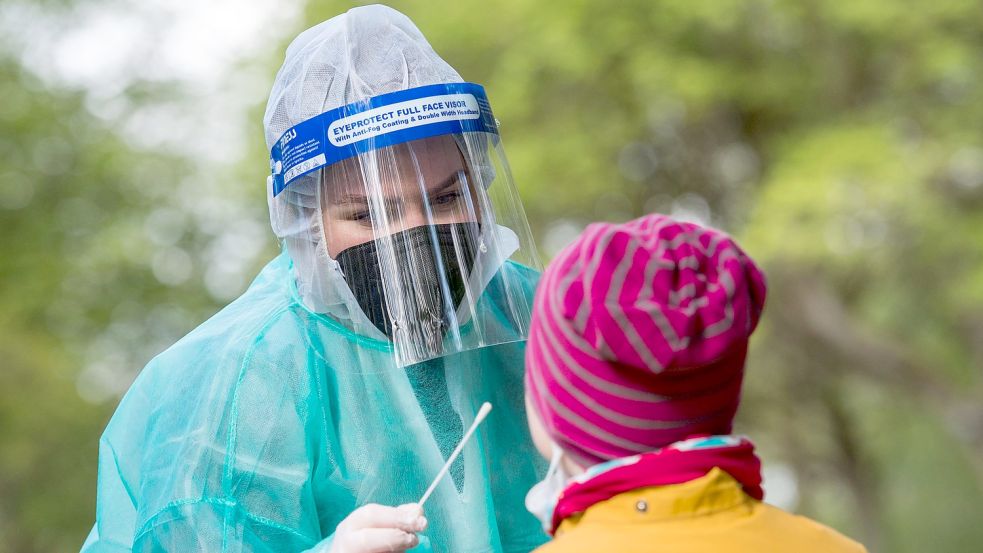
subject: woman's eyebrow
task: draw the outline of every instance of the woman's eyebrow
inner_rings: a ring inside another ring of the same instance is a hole
[[[338,205],[345,205],[350,204],[367,205],[368,203],[367,197],[365,194],[353,193],[346,193],[339,198],[335,203]]]
[[[426,195],[435,195],[443,192],[457,184],[460,180],[460,176],[463,170],[459,169],[454,171],[444,179],[434,186],[430,187],[426,190]],[[351,204],[362,205],[368,205],[368,200],[367,195],[361,191],[349,191],[339,196],[337,200],[332,204],[339,205],[347,205]],[[391,199],[386,199],[387,202],[394,201]]]
[[[456,170],[443,180],[433,187],[427,190],[427,194],[430,195],[438,194],[452,187],[460,181],[460,176],[463,170]]]

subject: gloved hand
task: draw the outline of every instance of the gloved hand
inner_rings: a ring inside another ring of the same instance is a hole
[[[419,542],[416,533],[424,530],[428,524],[420,505],[412,503],[395,507],[391,507],[374,504],[369,504],[355,510],[339,524],[334,533],[329,553],[377,553],[402,552],[415,547]]]

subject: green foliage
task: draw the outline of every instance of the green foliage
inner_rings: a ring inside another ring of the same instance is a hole
[[[151,266],[158,246],[148,237],[146,220],[155,210],[174,203],[173,184],[189,173],[187,161],[132,149],[108,126],[88,113],[80,93],[48,89],[8,58],[0,61],[0,230],[0,382],[0,551],[71,551],[79,548],[93,521],[97,441],[117,398],[143,363],[191,327],[185,319],[199,320],[216,306],[199,285],[167,287],[155,278]],[[167,314],[178,308],[188,314],[179,321],[168,320]],[[201,232],[191,230],[181,241],[192,246]]]

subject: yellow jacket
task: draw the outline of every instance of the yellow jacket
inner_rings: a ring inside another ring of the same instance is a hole
[[[677,485],[642,488],[621,494],[592,506],[583,513],[567,519],[560,526],[553,541],[537,549],[536,553],[631,553],[640,552],[703,553],[733,552],[860,553],[867,551],[863,546],[829,528],[803,517],[788,513],[747,496],[736,481],[726,473],[716,467],[704,477]]]

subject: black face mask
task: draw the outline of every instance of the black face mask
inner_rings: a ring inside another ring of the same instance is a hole
[[[412,340],[418,339],[433,351],[437,351],[449,324],[447,311],[456,309],[465,295],[466,282],[474,263],[480,229],[479,224],[471,222],[417,227],[352,247],[340,252],[336,258],[348,284],[360,306],[371,322],[388,337],[392,338],[395,330],[404,333]],[[401,277],[406,288],[403,313],[393,312],[387,304],[383,286],[383,271],[404,271]],[[380,241],[390,242],[396,266],[382,268],[380,260]],[[446,281],[450,297],[446,298],[441,289]],[[454,303],[449,306],[445,305],[448,298]]]

